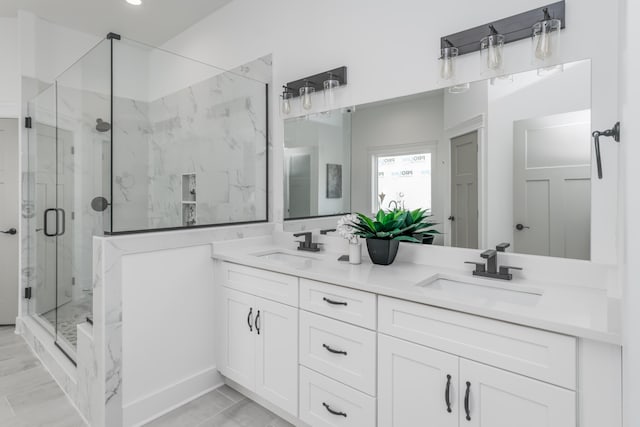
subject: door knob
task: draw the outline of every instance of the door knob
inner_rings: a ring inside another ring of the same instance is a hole
[[[449,216],[448,219],[450,221],[455,221],[455,217],[452,215],[453,216]]]
[[[530,229],[530,227],[519,223],[520,224],[517,224],[515,228],[519,231],[522,231],[524,229]]]
[[[17,230],[15,228],[11,228],[9,229],[4,231],[0,231],[0,233],[6,234],[13,235],[17,234]]]

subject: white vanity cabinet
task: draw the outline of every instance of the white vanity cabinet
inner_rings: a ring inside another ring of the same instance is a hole
[[[414,427],[420,425],[447,427],[597,427],[604,423],[619,427],[619,409],[615,404],[619,390],[619,350],[570,336],[314,280],[223,262],[221,266],[223,277],[218,308],[219,369],[222,374],[307,425],[315,427]]]
[[[566,427],[575,426],[576,405],[574,392],[539,381],[396,338],[379,335],[378,425],[387,427],[414,427],[418,420],[427,420],[440,427]]]
[[[298,361],[297,354],[298,322],[298,312],[297,308],[225,287],[221,290],[222,308],[222,348],[219,369],[222,374],[284,410],[296,416],[298,407]]]

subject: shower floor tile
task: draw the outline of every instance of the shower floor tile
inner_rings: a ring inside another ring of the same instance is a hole
[[[69,344],[75,348],[77,344],[77,331],[76,326],[81,323],[86,322],[86,318],[92,315],[92,296],[86,296],[81,299],[67,303],[58,308],[57,313],[58,331],[58,335],[64,339]],[[42,315],[50,324],[54,325],[56,321],[56,311],[52,310]]]

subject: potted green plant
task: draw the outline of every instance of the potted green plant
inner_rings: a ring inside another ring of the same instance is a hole
[[[366,239],[368,252],[373,264],[388,265],[395,261],[400,241],[419,243],[420,241],[412,235],[417,234],[441,234],[433,228],[437,224],[429,221],[430,216],[426,209],[417,209],[413,210],[397,209],[385,211],[381,208],[373,219],[363,214],[356,213],[357,217],[352,225],[356,235]]]

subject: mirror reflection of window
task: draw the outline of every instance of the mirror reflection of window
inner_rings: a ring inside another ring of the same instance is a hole
[[[376,167],[374,173],[373,179],[375,183],[372,204],[372,213],[381,208],[386,209],[404,208],[409,209],[421,208],[430,210],[432,204],[431,153],[422,151],[408,154],[396,155],[375,155],[373,160]]]

